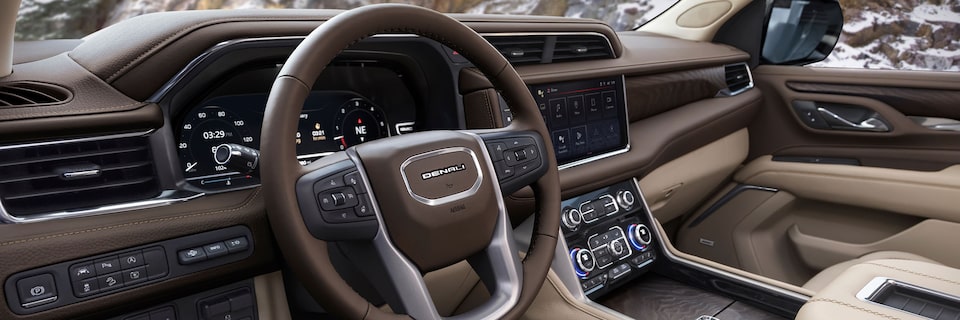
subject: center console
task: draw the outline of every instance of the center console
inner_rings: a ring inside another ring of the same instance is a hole
[[[569,260],[584,292],[590,298],[597,298],[647,271],[657,257],[653,244],[655,239],[636,185],[631,179],[562,201],[562,229]]]

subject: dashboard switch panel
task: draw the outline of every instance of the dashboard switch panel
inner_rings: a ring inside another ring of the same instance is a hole
[[[133,288],[242,260],[252,253],[252,235],[246,226],[235,226],[227,228],[196,234],[64,262],[18,273],[6,279],[4,288],[7,304],[14,313],[26,315],[78,302],[121,292]],[[187,264],[182,263],[185,257],[193,259]]]
[[[626,283],[647,271],[657,257],[651,244],[654,240],[643,207],[636,205],[638,191],[633,181],[625,181],[562,201],[562,229],[576,276],[580,279],[581,288],[589,298],[596,298]]]

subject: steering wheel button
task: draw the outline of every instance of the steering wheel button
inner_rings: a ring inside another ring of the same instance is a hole
[[[366,193],[365,186],[358,172],[355,171],[348,173],[344,176],[344,180],[345,184],[352,187],[356,192],[361,194]]]
[[[342,206],[346,203],[346,199],[344,194],[340,192],[336,192],[329,195],[332,199],[332,205],[336,207]]]
[[[338,188],[345,186],[344,180],[342,175],[335,175],[318,181],[315,186],[315,189],[320,190],[327,190],[331,189]]]
[[[369,201],[366,196],[359,196],[359,201],[354,210],[355,214],[359,217],[365,217],[373,215],[373,210],[369,203]]]
[[[503,160],[503,154],[507,149],[506,144],[500,142],[488,143],[487,146],[490,156],[493,161],[498,161]]]
[[[499,161],[494,163],[494,165],[497,171],[497,175],[500,180],[503,180],[513,176],[514,174],[514,169],[511,167],[507,165],[502,161]]]
[[[324,220],[329,223],[342,223],[353,222],[359,220],[357,216],[353,210],[340,210],[336,211],[324,211],[320,214]]]

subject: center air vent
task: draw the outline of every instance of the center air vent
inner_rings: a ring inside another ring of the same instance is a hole
[[[749,68],[746,63],[739,63],[737,64],[732,64],[724,66],[725,72],[725,81],[727,85],[727,89],[720,94],[732,96],[743,92],[753,87],[753,83]]]
[[[531,64],[544,64],[548,63],[598,59],[609,59],[615,57],[608,39],[600,34],[532,35],[511,35],[507,36],[493,35],[488,35],[484,38],[493,45],[512,65]]]
[[[0,84],[0,108],[7,107],[21,107],[47,105],[60,103],[68,100],[71,96],[69,91],[61,87],[55,85],[37,82],[14,82],[12,83]]]
[[[0,203],[7,213],[18,218],[30,217],[37,214],[78,210],[151,198],[159,194],[159,186],[147,139],[143,136],[92,141],[76,141],[63,143],[17,146],[0,150]]]
[[[600,36],[578,35],[571,35],[569,36],[561,36],[557,37],[553,57],[554,62],[612,58],[613,54],[609,44],[606,38]]]

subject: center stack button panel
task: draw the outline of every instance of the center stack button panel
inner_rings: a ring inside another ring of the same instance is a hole
[[[585,294],[593,300],[639,276],[651,267],[656,258],[656,253],[652,246],[653,238],[645,210],[639,203],[639,193],[632,179],[568,199],[563,201],[561,210],[562,230],[568,247],[570,261]]]

